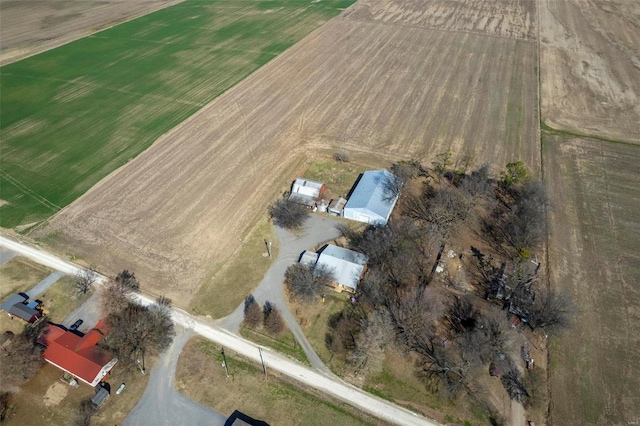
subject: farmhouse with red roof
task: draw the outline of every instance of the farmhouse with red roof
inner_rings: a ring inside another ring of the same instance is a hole
[[[103,321],[99,321],[94,328],[85,334],[69,331],[64,328],[54,324],[47,324],[48,329],[43,342],[47,348],[43,354],[43,358],[48,362],[84,382],[94,387],[105,377],[118,361],[107,351],[96,345],[106,333],[106,328]]]

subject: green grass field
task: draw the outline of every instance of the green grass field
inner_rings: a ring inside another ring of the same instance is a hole
[[[354,0],[322,0],[318,2],[295,0],[256,1],[230,0],[188,0],[181,3],[27,59],[0,68],[0,132],[2,163],[0,175],[0,227],[11,227],[36,222],[48,217],[80,196],[102,178],[137,155],[163,134],[351,4]]]

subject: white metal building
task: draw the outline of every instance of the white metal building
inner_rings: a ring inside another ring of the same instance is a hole
[[[365,171],[343,209],[342,217],[362,222],[382,226],[386,224],[397,201],[399,195],[390,196],[389,191],[385,188],[384,183],[385,179],[390,180],[395,179],[395,176],[386,170]]]
[[[334,280],[334,286],[339,290],[346,290],[354,293],[363,273],[365,265],[368,259],[366,255],[351,250],[333,245],[327,245],[320,253],[316,265],[324,266],[333,272]]]

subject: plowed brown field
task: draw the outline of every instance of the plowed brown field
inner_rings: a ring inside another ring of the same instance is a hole
[[[637,122],[640,115],[640,2],[631,0],[542,0],[540,4],[542,107],[542,119],[551,127],[579,134],[640,143],[640,127]]]
[[[552,424],[562,425],[609,424],[638,424],[640,420],[640,337],[636,327],[640,320],[640,260],[638,240],[640,233],[640,200],[637,195],[640,184],[640,147],[585,139],[544,135],[545,177],[550,182],[552,203],[550,252],[552,284],[570,296],[576,307],[572,329],[552,343],[551,360]]]
[[[523,39],[412,26],[377,19],[351,18],[350,12],[359,13],[361,5],[329,22],[157,141],[150,149],[105,179],[55,217],[43,233],[57,232],[59,243],[108,272],[130,267],[141,277],[146,291],[166,294],[185,307],[205,277],[232,254],[246,230],[286,181],[295,177],[293,170],[314,150],[341,147],[360,152],[387,153],[396,157],[433,159],[436,154],[449,149],[458,154],[474,150],[477,164],[486,161],[498,166],[515,159],[523,159],[532,170],[539,169],[540,151],[537,139],[537,111],[536,45]]]
[[[84,1],[62,0],[51,1],[37,0],[0,0],[0,66],[52,48],[124,21],[178,3],[183,0],[92,0]]]

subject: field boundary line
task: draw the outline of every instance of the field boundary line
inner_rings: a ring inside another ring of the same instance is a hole
[[[42,47],[24,55],[18,55],[4,60],[0,54],[0,67],[11,64],[54,49],[109,29],[125,23],[156,12],[178,4],[183,2],[186,0],[174,0],[163,5],[131,16],[121,21],[116,22],[104,27],[93,30],[89,30],[88,32],[80,34],[69,39],[63,39],[58,42],[46,47]]]

